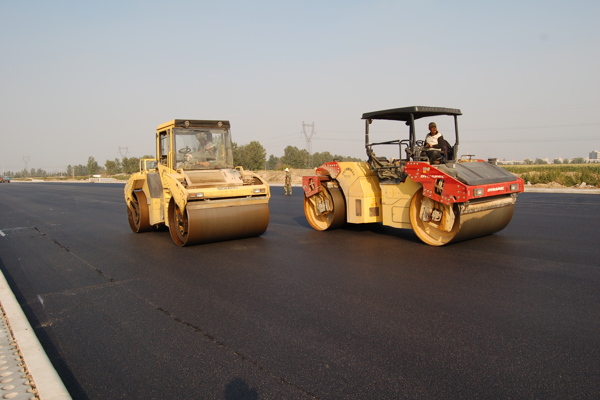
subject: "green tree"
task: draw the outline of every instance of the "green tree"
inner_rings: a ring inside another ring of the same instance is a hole
[[[324,151],[326,152],[318,153],[318,152],[313,154],[311,158],[311,163],[310,168],[318,167],[327,162],[330,162],[334,160],[334,156],[329,153],[328,151]]]
[[[87,171],[89,175],[92,175],[97,174],[99,167],[99,166],[94,157],[90,156],[88,159],[87,166]]]
[[[267,169],[270,170],[274,170],[278,169],[280,163],[281,163],[279,158],[274,156],[275,155],[270,155],[270,156],[267,162]]]
[[[122,172],[126,174],[131,174],[139,171],[139,158],[135,157],[123,157],[121,164],[122,168]]]
[[[537,157],[534,163],[535,164],[548,164],[546,160],[538,158]]]
[[[554,159],[553,162],[555,164],[562,164],[562,161],[559,159]]]
[[[528,158],[524,160],[524,164],[527,165],[532,165],[534,163],[530,158],[529,160]]]
[[[586,160],[582,157],[576,157],[571,160],[571,164],[585,164],[586,162]]]
[[[234,165],[241,166],[245,169],[252,170],[260,170],[265,168],[266,155],[266,151],[260,143],[256,141],[252,141],[249,144],[240,146],[233,142],[233,149]]]
[[[245,160],[245,164],[244,168],[248,168],[250,170],[261,170],[265,168],[266,156],[266,151],[262,145],[257,141],[251,141],[250,143],[244,146]]]
[[[294,146],[287,146],[284,150],[284,156],[281,157],[282,164],[288,167],[293,168],[307,168],[309,156],[308,152],[305,150],[300,150]]]
[[[105,167],[107,175],[114,175],[120,172],[121,168],[121,164],[119,160],[115,159],[114,161],[108,160],[105,163]]]
[[[86,166],[80,164],[74,167],[74,175],[77,176],[83,176],[88,174],[88,171]]]

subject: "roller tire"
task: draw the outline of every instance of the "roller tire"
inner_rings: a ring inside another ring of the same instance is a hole
[[[169,204],[168,211],[169,224],[169,228],[170,234],[174,242],[179,246],[186,246],[188,241],[189,229],[189,223],[188,216],[186,210],[180,210],[176,203],[172,200]]]
[[[130,226],[133,232],[140,233],[151,231],[152,227],[149,221],[149,212],[146,195],[142,192],[133,192],[133,199],[127,208],[128,220]]]

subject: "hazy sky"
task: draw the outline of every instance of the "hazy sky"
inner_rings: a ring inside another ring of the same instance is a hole
[[[57,172],[69,165],[86,164],[90,155],[102,166],[107,159],[155,154],[154,134],[156,126],[174,118],[231,120],[234,141],[240,145],[259,140],[269,155],[282,156],[285,146],[307,147],[302,131],[302,122],[315,124],[312,151],[365,158],[363,112],[416,105],[460,108],[461,153],[503,159],[588,157],[589,152],[600,149],[600,4],[597,0],[437,1],[328,0],[274,1],[167,1],[139,0],[16,1],[0,0],[0,121],[1,125],[0,168],[15,171],[34,167]],[[443,119],[437,119],[442,134],[448,132]],[[423,125],[418,134],[424,138],[427,131]],[[396,124],[404,139],[405,126]]]

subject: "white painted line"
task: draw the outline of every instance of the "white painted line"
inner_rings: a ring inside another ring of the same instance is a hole
[[[4,237],[5,236],[6,236],[4,232],[1,230],[0,231],[0,236]]]

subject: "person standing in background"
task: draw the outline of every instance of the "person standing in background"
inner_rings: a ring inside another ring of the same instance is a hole
[[[284,191],[284,195],[292,195],[291,176],[291,174],[289,170],[289,168],[285,168],[285,178]]]

